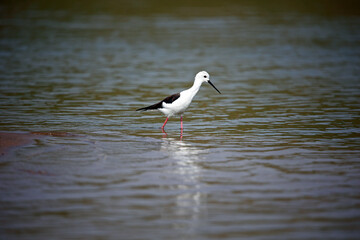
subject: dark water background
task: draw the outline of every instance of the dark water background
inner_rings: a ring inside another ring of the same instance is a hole
[[[170,3],[163,1],[51,1],[14,2],[0,3],[0,130],[14,133],[58,131],[69,134],[58,136],[37,136],[31,144],[15,149],[9,154],[0,158],[0,239],[276,239],[357,239],[360,235],[360,12],[357,1],[215,1],[189,1]],[[141,113],[133,111],[191,86],[195,73],[206,69],[222,95],[217,94],[209,85],[204,84],[184,117],[184,134],[180,141],[179,118],[173,118],[167,123],[166,136],[159,130],[165,118],[157,112]]]

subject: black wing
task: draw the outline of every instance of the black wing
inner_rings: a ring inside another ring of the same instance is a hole
[[[142,108],[135,110],[137,111],[141,111],[152,110],[162,108],[164,107],[162,105],[164,101],[166,103],[171,103],[178,99],[180,97],[180,93],[177,93],[167,97],[161,101],[155,104]]]

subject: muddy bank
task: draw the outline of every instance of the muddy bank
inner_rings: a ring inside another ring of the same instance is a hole
[[[38,139],[47,136],[52,136],[61,137],[70,136],[71,134],[64,132],[30,132],[26,133],[12,132],[6,132],[2,131],[4,132],[0,132],[0,156],[4,156],[17,147],[25,146],[26,145],[30,144],[35,140],[33,139]]]

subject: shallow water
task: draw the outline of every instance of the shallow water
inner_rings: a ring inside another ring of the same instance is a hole
[[[66,238],[109,239],[354,239],[360,235],[360,219],[360,101],[360,16],[351,14],[324,15],[290,8],[271,14],[248,3],[241,11],[225,14],[215,6],[204,9],[203,15],[194,14],[199,8],[175,8],[171,13],[144,11],[139,14],[107,11],[78,11],[65,6],[60,9],[39,5],[14,8],[2,7],[0,41],[0,130],[10,132],[66,132],[58,136],[37,136],[31,144],[13,149],[11,153],[0,158],[0,234],[5,239],[62,239]],[[184,117],[184,131],[181,139],[178,118],[169,119],[165,135],[160,128],[165,118],[157,112],[136,113],[135,109],[152,104],[171,94],[191,86],[195,74],[201,70],[209,71],[212,81],[223,94],[219,94],[205,83]]]

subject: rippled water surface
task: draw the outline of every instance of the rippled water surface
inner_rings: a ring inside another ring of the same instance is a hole
[[[249,3],[244,6],[176,7],[170,11],[131,13],[104,11],[77,11],[66,5],[60,8],[31,4],[19,7],[2,6],[0,20],[0,130],[7,133],[35,133],[30,144],[15,148],[0,158],[0,235],[5,239],[241,239],[357,239],[360,233],[360,18],[357,14],[339,14],[325,15],[294,9],[287,9],[272,13]],[[197,71],[208,70],[212,81],[223,94],[219,94],[205,83],[184,116],[184,131],[181,139],[179,118],[170,118],[164,134],[160,128],[165,118],[158,112],[136,112],[135,109],[155,103],[168,95],[190,87]]]

